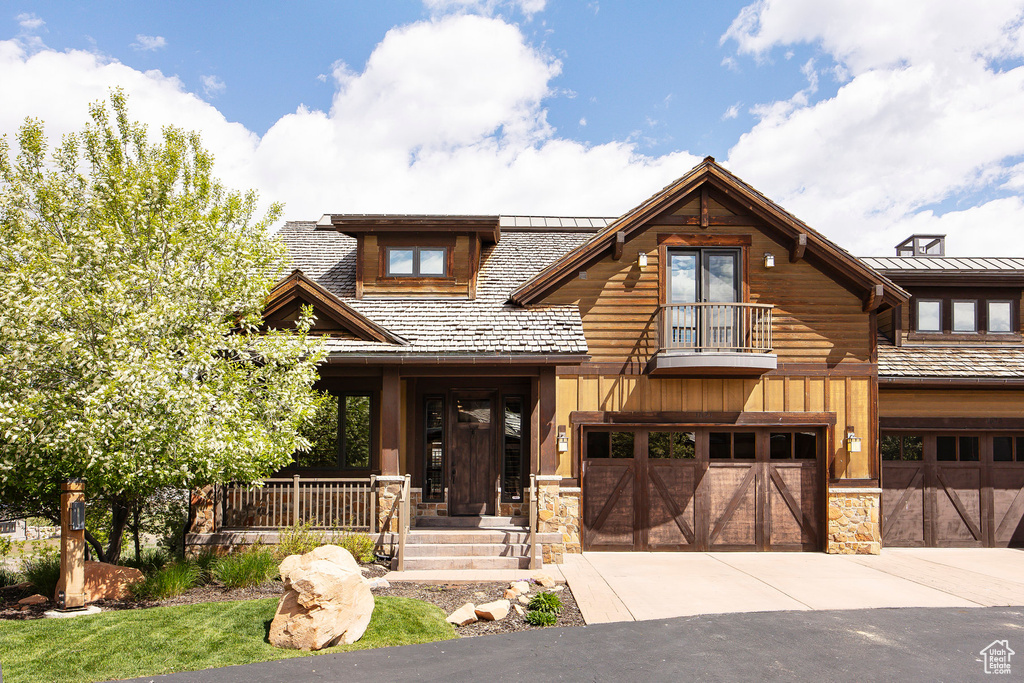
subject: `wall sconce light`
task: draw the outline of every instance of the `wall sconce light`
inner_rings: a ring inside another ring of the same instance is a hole
[[[774,255],[769,252],[764,252],[764,264],[765,268],[772,268],[775,266],[775,262]]]
[[[568,438],[565,426],[558,426],[557,447],[558,452],[567,452],[569,449]]]
[[[849,453],[854,453],[861,452],[862,446],[862,441],[860,437],[856,436],[853,426],[848,426],[846,430],[846,448]]]
[[[648,254],[645,252],[639,252],[637,262],[639,267],[643,268],[647,267],[648,263]]]

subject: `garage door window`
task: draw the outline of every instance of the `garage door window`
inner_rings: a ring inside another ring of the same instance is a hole
[[[803,459],[812,460],[817,457],[817,440],[814,432],[772,432],[769,437],[770,447],[770,459],[776,460]]]
[[[936,436],[936,461],[945,461],[977,462],[980,458],[979,437],[969,436]]]
[[[1018,462],[1024,462],[1024,437],[998,436],[993,436],[993,461],[998,462],[1011,462],[1015,460]]]
[[[756,440],[754,432],[710,432],[709,437],[709,457],[713,459],[731,459],[754,460],[756,453]]]
[[[882,460],[889,461],[921,461],[923,456],[923,437],[916,435],[904,435],[882,434],[880,441],[880,448]]]
[[[594,431],[587,434],[587,457],[591,459],[610,458],[634,458],[633,444],[635,435],[631,432],[602,432]]]
[[[694,432],[650,432],[648,438],[648,458],[655,459],[694,459],[696,455],[696,444]]]

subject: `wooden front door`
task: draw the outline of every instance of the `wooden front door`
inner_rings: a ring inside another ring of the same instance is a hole
[[[741,430],[693,429],[682,428],[587,430],[584,439],[584,548],[588,550],[820,550],[822,481],[820,433],[810,429],[782,428]]]
[[[495,432],[493,428],[495,396],[491,393],[467,392],[453,394],[452,401],[451,430],[452,438],[449,480],[449,495],[450,515],[480,515],[493,514],[494,499],[496,494],[495,481]]]

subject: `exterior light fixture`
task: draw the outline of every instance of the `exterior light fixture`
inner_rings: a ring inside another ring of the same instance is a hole
[[[773,268],[775,265],[775,259],[773,254],[769,252],[764,252],[764,264],[765,268]]]
[[[569,449],[568,438],[565,426],[558,426],[557,447],[558,452],[567,452]]]
[[[637,262],[639,267],[643,268],[647,267],[648,263],[648,256],[646,252],[638,252],[638,257]]]
[[[847,426],[846,445],[846,450],[851,453],[861,452],[862,446],[862,439],[856,435],[852,426]]]

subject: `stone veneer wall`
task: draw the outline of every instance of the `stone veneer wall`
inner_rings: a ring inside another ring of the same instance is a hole
[[[447,496],[448,490],[444,488],[444,496],[442,501],[438,502],[423,502],[422,488],[410,488],[411,494],[412,513],[414,517],[443,517],[448,515],[447,506]]]
[[[378,476],[376,480],[377,490],[377,532],[399,532],[399,515],[397,509],[393,515],[391,513],[401,491],[404,480],[404,476]],[[415,498],[410,495],[411,501]]]
[[[216,507],[215,486],[208,485],[200,489],[192,492],[190,502],[194,517],[188,532],[204,534],[213,533],[216,529]]]
[[[881,488],[831,488],[828,494],[828,525],[827,552],[833,554],[879,554],[881,546],[880,500]]]
[[[580,531],[580,516],[581,488],[560,487],[561,476],[538,476],[538,533],[558,533],[561,537],[561,543],[541,543],[543,563],[561,564],[565,553],[573,554],[581,552]]]

